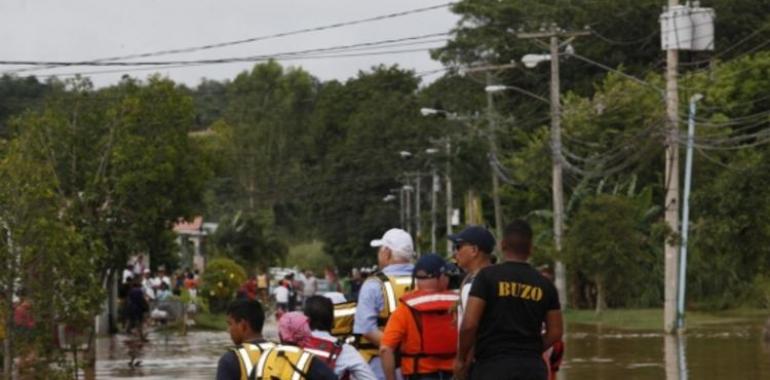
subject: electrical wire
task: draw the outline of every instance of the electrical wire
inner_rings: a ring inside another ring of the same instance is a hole
[[[442,32],[399,38],[336,46],[275,53],[271,54],[249,56],[208,59],[192,60],[156,61],[16,61],[0,60],[0,65],[31,65],[48,66],[52,65],[59,66],[151,66],[174,65],[199,64],[213,64],[243,62],[250,62],[274,58],[284,58],[312,53],[329,52],[334,52],[353,48],[368,47],[406,41],[410,41],[448,35],[448,32]]]
[[[172,54],[186,53],[219,48],[233,46],[260,41],[291,36],[296,35],[333,29],[372,22],[401,17],[445,8],[455,4],[454,2],[450,2],[433,6],[419,8],[361,19],[342,22],[321,26],[300,29],[292,31],[277,33],[254,37],[236,40],[189,47],[163,50],[150,52],[117,56],[94,59],[90,62],[100,62],[113,61],[160,56]],[[5,72],[5,74],[9,74],[38,69],[39,68],[23,68]],[[53,64],[46,68],[57,67]]]

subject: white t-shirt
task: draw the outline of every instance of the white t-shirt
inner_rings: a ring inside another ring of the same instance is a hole
[[[460,305],[458,305],[458,312],[457,317],[458,325],[458,329],[460,328],[465,308],[466,310],[470,290],[471,290],[473,279],[473,278],[465,282],[464,283],[460,290]]]
[[[274,295],[277,303],[288,303],[289,301],[289,290],[284,286],[279,286],[274,289]]]
[[[161,283],[161,279],[158,277],[152,277],[148,279],[149,283],[150,286],[155,289],[160,288]]]
[[[315,295],[317,291],[317,280],[315,277],[306,278],[305,282],[303,294],[305,297],[309,297]]]
[[[134,274],[132,270],[130,269],[124,269],[122,275],[122,283],[126,283],[129,278],[133,278],[134,276]]]

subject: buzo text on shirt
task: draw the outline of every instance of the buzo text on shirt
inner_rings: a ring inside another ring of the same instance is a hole
[[[516,282],[498,282],[498,297],[510,297],[533,301],[540,301],[543,297],[543,290],[539,287]]]

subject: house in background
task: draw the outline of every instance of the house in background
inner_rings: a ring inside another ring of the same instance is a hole
[[[206,248],[207,238],[215,232],[218,226],[218,223],[205,223],[202,216],[195,216],[191,222],[181,220],[174,225],[173,230],[177,237],[176,241],[180,248],[180,267],[188,267],[203,273],[207,261],[206,254]]]

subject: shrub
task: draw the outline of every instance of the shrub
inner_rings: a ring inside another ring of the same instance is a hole
[[[200,295],[208,299],[209,303],[209,307],[212,312],[221,312],[225,310],[228,303],[234,299],[239,288],[246,281],[246,275],[244,269],[233,260],[225,258],[216,258],[209,262],[203,275],[201,291]]]

